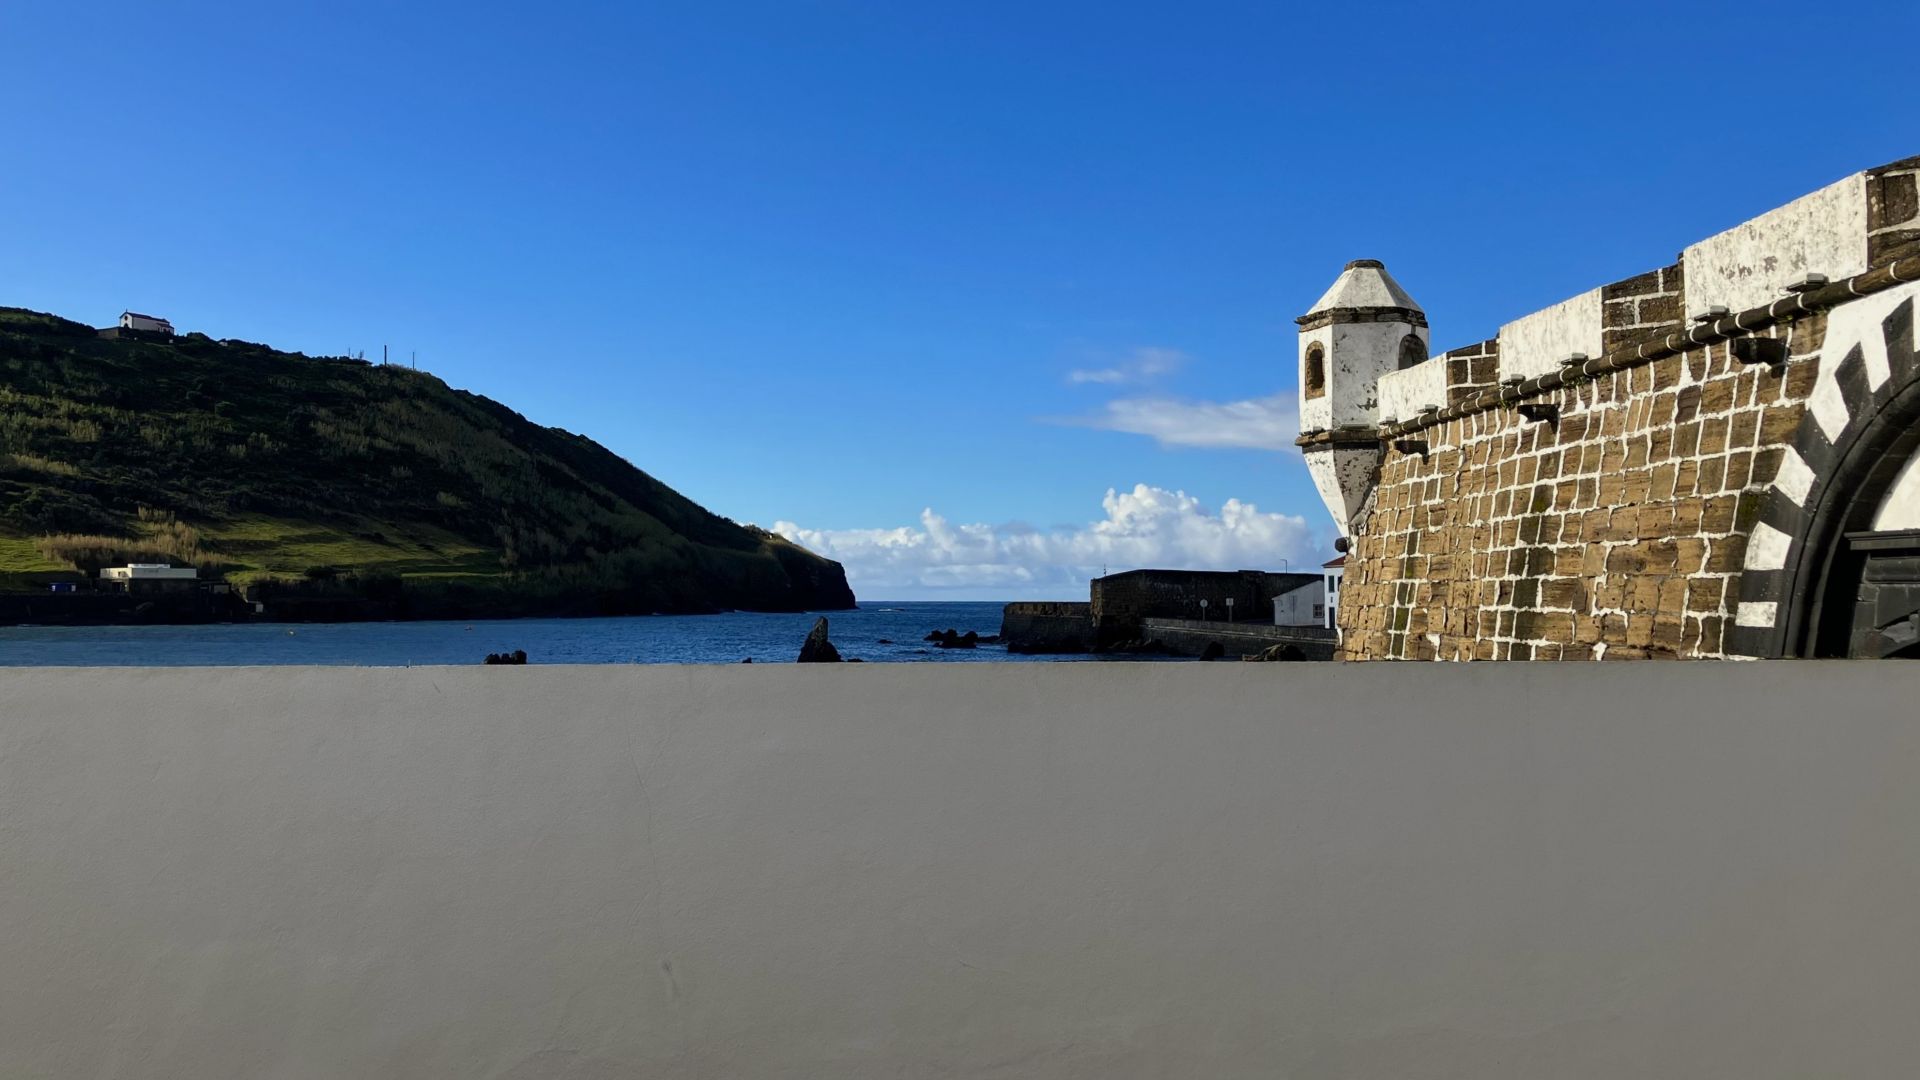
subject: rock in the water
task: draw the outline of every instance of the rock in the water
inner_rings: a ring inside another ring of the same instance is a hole
[[[942,648],[951,648],[972,649],[983,643],[998,643],[1000,639],[997,635],[984,637],[976,631],[970,630],[963,635],[950,628],[944,631],[935,631],[928,634],[924,640],[931,642]]]
[[[797,661],[801,663],[842,662],[842,658],[828,636],[828,620],[824,616],[819,618],[804,642]]]
[[[485,665],[526,665],[528,656],[524,650],[516,650],[510,653],[488,653],[484,660]]]
[[[1200,654],[1199,659],[1203,661],[1208,661],[1221,659],[1225,653],[1224,647],[1218,642],[1209,642]]]

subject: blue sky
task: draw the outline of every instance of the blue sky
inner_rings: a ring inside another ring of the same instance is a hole
[[[1898,43],[1920,41],[1920,5],[1848,4],[1842,21],[1798,5],[1441,5],[797,4],[11,4],[0,8],[0,95],[10,118],[0,148],[0,301],[104,324],[125,308],[163,313],[185,328],[321,354],[382,347],[543,422],[587,433],[720,514],[781,528],[847,561],[862,596],[1074,596],[1096,564],[1264,566],[1324,558],[1330,530],[1296,454],[1277,439],[1295,390],[1292,321],[1352,257],[1380,258],[1428,311],[1437,349],[1485,338],[1514,316],[1670,260],[1682,246],[1856,170],[1920,151],[1920,119]]]

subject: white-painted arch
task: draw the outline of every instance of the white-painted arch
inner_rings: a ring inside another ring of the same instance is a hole
[[[1877,508],[1871,527],[1875,531],[1920,529],[1920,452],[1916,452],[1906,463]]]

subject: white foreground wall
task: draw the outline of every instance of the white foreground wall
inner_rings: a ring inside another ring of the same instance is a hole
[[[1134,1077],[1910,1077],[1920,1051],[1920,665],[1712,665],[1008,665],[0,671],[0,1077],[73,1078]]]

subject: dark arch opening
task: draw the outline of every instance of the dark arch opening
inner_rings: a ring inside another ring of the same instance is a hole
[[[1305,393],[1307,398],[1316,398],[1324,395],[1326,388],[1325,351],[1322,345],[1316,342],[1309,345],[1306,353],[1304,379]]]
[[[1415,334],[1408,334],[1401,340],[1398,362],[1398,369],[1409,368],[1428,359],[1427,345]]]
[[[1836,453],[1812,507],[1787,603],[1781,654],[1804,657],[1844,657],[1852,655],[1913,656],[1912,648],[1863,652],[1863,632],[1875,619],[1885,620],[1887,603],[1899,604],[1897,591],[1875,600],[1883,585],[1898,588],[1898,575],[1907,559],[1920,559],[1920,536],[1912,532],[1872,532],[1873,518],[1907,461],[1920,451],[1920,373],[1884,399]]]

